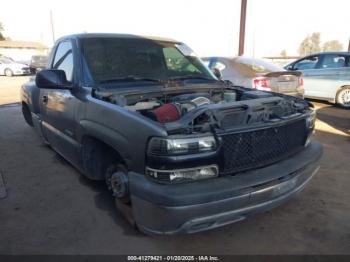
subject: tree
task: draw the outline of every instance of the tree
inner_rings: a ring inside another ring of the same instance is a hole
[[[287,53],[285,49],[281,51],[280,56],[282,57],[286,57],[287,55]]]
[[[330,40],[332,41],[328,41],[323,44],[323,51],[342,51],[343,49],[343,45],[337,40]]]
[[[299,47],[298,52],[300,56],[303,56],[308,55],[314,53],[320,52],[321,50],[320,44],[321,40],[320,41],[321,35],[319,32],[315,32],[310,35],[307,36],[302,42]]]
[[[4,30],[3,24],[0,22],[0,41],[5,40],[5,38],[2,34],[2,33]]]

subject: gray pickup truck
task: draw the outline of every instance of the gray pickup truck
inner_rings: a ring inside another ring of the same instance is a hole
[[[26,122],[37,130],[46,142],[87,177],[94,180],[105,180],[116,201],[117,207],[133,225],[143,232],[150,234],[192,233],[217,227],[241,220],[250,215],[270,209],[281,204],[301,190],[318,170],[323,147],[317,142],[310,139],[314,129],[315,111],[309,103],[299,98],[238,87],[217,79],[188,46],[181,42],[165,39],[113,34],[82,34],[63,37],[58,40],[52,51],[47,68],[38,73],[35,80],[27,83],[21,89],[22,110]]]

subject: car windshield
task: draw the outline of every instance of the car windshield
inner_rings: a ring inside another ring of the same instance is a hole
[[[45,56],[32,56],[32,61],[35,62],[46,62],[47,61],[47,57]]]
[[[7,58],[0,58],[0,62],[1,62],[5,64],[9,64],[14,63],[11,59]]]
[[[95,82],[100,83],[118,81],[127,81],[131,79],[143,81],[152,80],[190,79],[217,80],[188,46],[180,43],[161,41],[157,41],[144,38],[87,38],[82,40],[82,47],[85,60],[92,78]]]

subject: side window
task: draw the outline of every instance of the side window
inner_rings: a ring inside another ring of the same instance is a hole
[[[200,73],[202,72],[191,63],[188,60],[184,55],[182,55],[178,49],[171,47],[164,47],[163,50],[164,56],[166,61],[166,65],[169,70],[181,72],[186,73]]]
[[[216,68],[221,71],[223,71],[226,67],[224,63],[223,65],[223,63],[219,61],[216,61],[214,62],[210,65],[211,69]]]
[[[73,59],[72,46],[70,42],[67,41],[65,42],[60,43],[56,51],[52,68],[55,69],[59,69],[65,71],[67,80],[72,83],[73,71],[73,64],[74,66]]]
[[[342,55],[331,54],[329,55],[325,55],[321,65],[321,68],[325,69],[336,68],[341,68],[346,66],[346,57]]]
[[[319,56],[313,56],[304,59],[294,64],[293,68],[296,70],[304,70],[315,69],[320,59]]]

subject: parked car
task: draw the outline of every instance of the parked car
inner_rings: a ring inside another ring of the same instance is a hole
[[[14,75],[23,75],[30,74],[30,69],[27,65],[15,62],[12,60],[8,58],[1,57],[0,60],[0,75],[5,75],[9,77],[13,76]]]
[[[47,63],[48,61],[48,57],[43,55],[35,55],[33,56],[32,57],[29,65],[30,67],[31,73],[33,73],[34,74],[43,69],[46,68]]]
[[[231,58],[223,57],[207,57],[202,59],[211,70],[219,71],[223,80],[229,80],[235,85],[241,86],[258,90],[278,92],[283,94],[296,96],[302,98],[303,98],[304,94],[303,80],[302,73],[297,71],[287,71],[283,68],[261,59],[252,58],[243,56]]]
[[[350,52],[324,52],[322,53],[313,54],[302,58],[285,66],[286,70],[297,70],[303,72],[304,76],[305,97],[319,99],[328,101],[332,103],[336,103],[341,106],[346,108],[350,108]]]
[[[36,79],[22,86],[21,93],[22,108],[24,119],[40,133],[44,141],[81,171],[86,177],[96,180],[105,180],[121,212],[129,221],[143,232],[153,234],[191,233],[214,228],[241,220],[250,215],[270,209],[283,203],[303,189],[319,168],[319,160],[322,154],[322,146],[311,138],[314,129],[315,111],[307,101],[294,97],[233,86],[217,79],[188,46],[176,40],[114,34],[82,34],[63,37],[58,40],[47,68],[37,73]]]

